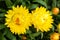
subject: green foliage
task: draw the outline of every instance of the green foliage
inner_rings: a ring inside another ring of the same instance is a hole
[[[11,40],[16,40],[16,38],[7,28],[5,31],[5,36]]]
[[[10,1],[12,0],[5,0],[6,5],[8,8],[12,8],[10,7],[14,4]]]
[[[33,2],[36,2],[43,5],[43,6],[47,7],[47,3],[45,1],[41,0],[33,0]]]
[[[0,40],[6,40],[6,39],[2,33],[0,31]]]
[[[6,27],[4,24],[0,24],[0,30],[1,30]]]
[[[42,6],[46,7],[46,8],[52,12],[51,9],[52,11],[52,8],[56,7],[60,8],[60,0],[0,0],[0,40],[21,40],[21,35],[19,35],[19,36],[14,34],[10,32],[9,27],[8,29],[6,25],[4,25],[5,21],[5,16],[4,16],[6,13],[8,9],[10,9],[14,4],[14,6],[18,5],[22,5],[27,7],[29,10],[29,11],[33,10],[37,7]],[[28,29],[25,35],[27,36],[27,40],[49,40],[49,37],[51,33],[55,32],[59,32],[60,34],[60,30],[58,31],[56,31],[56,27],[59,22],[60,24],[60,14],[56,15],[58,16],[52,15],[54,20],[53,26],[49,32],[40,32],[42,31],[37,32],[30,29],[29,31]],[[35,30],[34,27],[33,29]],[[52,14],[53,13],[51,13],[51,14]],[[33,31],[33,32],[32,33],[32,31]]]

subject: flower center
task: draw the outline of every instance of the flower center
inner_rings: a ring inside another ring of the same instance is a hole
[[[42,23],[46,22],[45,21],[44,17],[43,19],[42,17]]]
[[[16,17],[15,24],[20,25],[20,23],[18,22],[20,22],[18,17],[17,19]]]
[[[43,23],[44,23],[46,19],[43,17],[40,18],[42,24]]]

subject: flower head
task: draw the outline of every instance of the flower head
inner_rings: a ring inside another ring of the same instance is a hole
[[[50,35],[50,40],[59,40],[59,33],[55,33],[57,32],[54,33]]]
[[[59,8],[55,7],[52,9],[52,11],[54,15],[58,15],[59,13]]]
[[[32,22],[35,28],[37,28],[37,31],[40,30],[43,32],[45,31],[49,31],[50,29],[51,27],[52,29],[52,25],[53,21],[52,16],[51,16],[49,11],[46,11],[46,8],[42,7],[38,8],[40,7],[37,7],[36,10],[32,11]]]
[[[60,34],[60,22],[57,26],[57,30]]]
[[[23,6],[18,7],[20,6],[14,7],[13,5],[12,10],[8,10],[7,12],[8,13],[4,15],[6,16],[5,22],[6,20],[5,26],[6,24],[8,28],[9,27],[12,33],[18,34],[22,34],[26,33],[26,29],[29,29],[30,23],[30,15],[28,9],[25,8],[27,7],[21,7]]]
[[[60,22],[57,27],[59,30],[60,28]]]

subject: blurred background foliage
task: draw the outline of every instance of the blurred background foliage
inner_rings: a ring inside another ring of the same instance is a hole
[[[51,33],[55,32],[59,32],[56,30],[56,26],[59,22],[60,24],[60,14],[56,15],[53,15],[53,17],[54,21],[52,29],[50,31],[42,33],[43,32],[36,32],[36,30],[35,29],[30,27],[30,30],[27,30],[27,33],[22,36],[23,35],[18,35],[12,34],[9,29],[10,28],[8,28],[4,25],[5,21],[5,16],[4,16],[6,12],[10,9],[11,9],[12,6],[14,5],[14,6],[18,5],[22,5],[27,7],[31,13],[31,10],[33,10],[37,7],[43,6],[47,8],[47,10],[50,10],[52,15],[52,8],[57,7],[60,9],[60,0],[0,0],[0,40],[24,40],[23,37],[24,35],[25,40],[27,37],[27,40],[49,40],[51,38],[49,38]],[[32,30],[33,29],[35,30]],[[25,37],[26,37],[26,38],[25,39]]]

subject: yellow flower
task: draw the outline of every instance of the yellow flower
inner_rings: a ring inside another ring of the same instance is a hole
[[[54,34],[50,35],[50,40],[59,40],[59,33],[52,33]]]
[[[60,22],[57,27],[59,30],[60,28]]]
[[[57,30],[60,34],[60,22],[57,26]]]
[[[28,9],[25,8],[27,7],[22,7],[22,4],[19,8],[19,6],[15,7],[13,5],[12,10],[8,10],[7,12],[8,13],[4,15],[6,16],[5,22],[6,20],[5,26],[6,24],[8,28],[9,27],[12,33],[18,34],[22,34],[26,33],[26,28],[28,31],[30,24],[31,26],[30,22],[31,20],[30,19],[30,15],[31,15],[28,10]]]
[[[46,31],[46,32],[50,30],[51,27],[52,29],[52,25],[53,21],[52,16],[51,16],[49,11],[46,11],[46,8],[42,7],[38,8],[40,7],[37,7],[36,10],[32,11],[32,22],[35,28],[37,28],[37,31],[40,30],[43,32]]]

